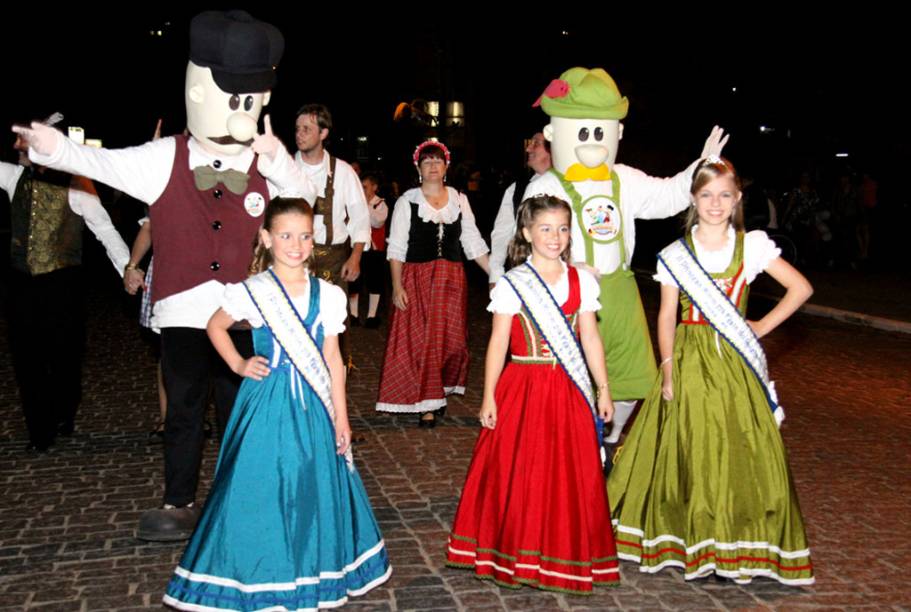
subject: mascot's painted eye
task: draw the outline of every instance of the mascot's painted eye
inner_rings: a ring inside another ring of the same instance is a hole
[[[237,94],[233,94],[229,100],[229,106],[231,110],[237,110],[240,105],[240,98]]]
[[[602,141],[604,136],[603,129],[599,127],[594,130],[594,137],[596,141]]]
[[[584,142],[586,142],[589,138],[589,129],[584,127],[579,130],[578,137],[579,141]]]
[[[244,102],[244,110],[246,111],[250,111],[253,107],[254,101],[253,96],[249,95],[245,97]]]

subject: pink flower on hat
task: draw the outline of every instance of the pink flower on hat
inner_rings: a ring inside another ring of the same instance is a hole
[[[569,93],[570,87],[569,83],[561,79],[552,80],[543,93],[533,105],[534,108],[540,106],[541,100],[544,96],[551,98],[560,98],[564,97]]]

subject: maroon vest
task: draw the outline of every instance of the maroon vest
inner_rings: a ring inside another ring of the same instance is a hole
[[[155,264],[154,281],[152,285],[152,301],[158,301],[212,280],[224,283],[237,283],[247,278],[257,232],[262,222],[262,214],[253,217],[245,210],[244,201],[248,194],[259,193],[267,205],[270,200],[266,181],[256,170],[256,157],[248,170],[250,176],[246,192],[237,196],[220,183],[210,190],[201,191],[196,188],[192,171],[189,167],[188,138],[182,135],[175,137],[175,154],[169,182],[161,196],[150,206]]]

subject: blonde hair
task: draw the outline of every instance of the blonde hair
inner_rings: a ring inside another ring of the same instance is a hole
[[[546,195],[539,195],[525,200],[519,205],[516,215],[516,232],[508,247],[508,263],[510,268],[524,263],[531,254],[532,246],[523,233],[523,229],[531,229],[535,219],[540,213],[550,211],[566,211],[571,223],[572,211],[568,203],[557,197]],[[569,262],[571,255],[571,236],[570,242],[560,256],[563,261]]]
[[[730,176],[733,181],[738,192],[742,191],[741,181],[734,167],[728,159],[714,156],[709,156],[698,163],[693,175],[690,192],[694,199],[697,193],[708,183],[722,176]],[[742,204],[742,193],[740,197],[735,203],[729,223],[733,225],[736,231],[744,231],[744,216]],[[688,235],[692,229],[698,222],[698,214],[693,201],[687,213],[685,224],[685,234]]]
[[[283,214],[293,213],[308,217],[313,221],[313,210],[309,203],[301,198],[275,198],[266,206],[262,227],[267,232],[271,231],[274,219]],[[257,232],[253,247],[253,258],[249,270],[251,276],[264,271],[274,262],[271,252],[262,241],[261,234]],[[310,256],[305,262],[311,273],[314,273],[314,258],[312,252]]]

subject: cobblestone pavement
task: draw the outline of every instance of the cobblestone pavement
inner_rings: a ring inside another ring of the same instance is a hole
[[[388,545],[394,569],[392,580],[347,607],[356,610],[580,610],[631,609],[911,609],[910,511],[911,418],[910,338],[800,315],[766,340],[773,375],[789,417],[782,428],[807,524],[818,581],[810,588],[787,588],[762,579],[743,587],[711,581],[686,582],[673,569],[651,577],[623,565],[622,585],[584,598],[529,590],[508,591],[474,579],[469,573],[443,567],[446,538],[476,436],[484,348],[489,327],[480,290],[472,290],[472,368],[466,397],[452,401],[444,423],[432,431],[415,428],[413,419],[374,414],[373,410],[386,331],[355,328],[351,335],[356,367],[348,382],[353,427],[365,439],[356,446],[356,459]],[[156,418],[155,363],[113,289],[93,290],[90,301],[83,401],[75,436],[60,441],[51,454],[34,457],[22,453],[26,440],[3,327],[0,331],[0,493],[0,610],[127,610],[159,607],[163,591],[183,546],[141,543],[132,534],[141,511],[158,504],[163,488],[161,447],[146,436]],[[204,499],[216,458],[216,443],[208,443],[200,499]],[[650,320],[654,320],[655,293],[646,291]]]

